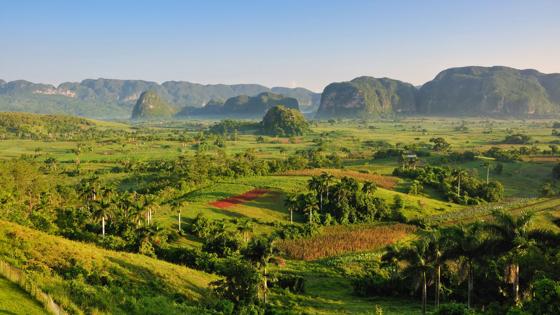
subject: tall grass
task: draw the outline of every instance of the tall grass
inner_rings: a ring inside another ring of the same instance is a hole
[[[50,296],[44,292],[36,285],[30,280],[26,277],[25,273],[18,269],[1,260],[0,261],[0,275],[4,277],[10,281],[19,285],[22,289],[28,293],[35,299],[41,303],[47,311],[51,314],[60,315],[67,314],[60,306],[55,303],[51,296]]]
[[[385,224],[381,225],[370,225],[348,226],[340,225],[325,228],[319,235],[307,239],[289,240],[283,240],[278,243],[278,247],[282,251],[290,258],[304,260],[313,260],[340,255],[345,253],[369,251],[378,249],[402,239],[411,233],[415,231],[415,227],[404,224]]]

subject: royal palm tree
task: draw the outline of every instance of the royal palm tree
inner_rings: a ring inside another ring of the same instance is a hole
[[[299,205],[298,202],[298,195],[294,193],[290,194],[289,194],[284,201],[285,206],[287,207],[290,212],[290,223],[293,223],[293,212],[297,210]]]
[[[327,200],[329,200],[329,187],[330,187],[332,183],[334,183],[336,178],[334,175],[324,172],[320,174],[321,182],[322,182],[325,188],[326,196]]]
[[[465,170],[459,169],[457,169],[453,171],[453,176],[456,178],[457,182],[457,194],[460,198],[461,192],[461,181],[467,174]]]
[[[309,223],[313,223],[313,219],[314,211],[318,210],[317,200],[316,199],[315,195],[311,193],[305,193],[307,194],[302,194],[298,195],[298,203],[299,209],[308,215],[309,219]]]
[[[420,239],[413,242],[412,245],[403,249],[400,254],[400,258],[408,263],[408,264],[404,271],[409,274],[414,275],[419,275],[420,284],[422,289],[422,314],[425,315],[427,306],[427,275],[433,268],[432,262],[430,260],[430,254],[429,243],[424,239]]]
[[[361,189],[364,194],[369,195],[373,194],[377,189],[377,187],[375,183],[369,181],[365,181]]]
[[[319,176],[312,176],[312,177],[308,182],[308,188],[311,190],[316,192],[319,199],[319,205],[320,211],[322,214],[323,210],[323,195],[324,187],[325,187],[321,177]]]
[[[467,281],[468,285],[467,294],[467,304],[468,308],[472,308],[472,294],[474,287],[474,268],[475,264],[484,254],[487,247],[485,238],[482,234],[482,225],[477,223],[469,225],[461,225],[455,226],[445,229],[443,233],[451,240],[451,245],[448,249],[447,254],[450,258],[464,258],[460,266],[463,271],[462,273],[467,275]]]
[[[267,269],[268,265],[274,258],[277,253],[276,249],[274,245],[274,241],[272,238],[268,238],[261,237],[252,240],[248,245],[244,252],[244,256],[255,265],[258,269],[262,270],[262,285],[263,301],[265,305],[267,303],[268,283],[268,276]]]
[[[494,248],[499,252],[507,254],[509,262],[507,273],[508,280],[512,285],[512,294],[514,302],[517,304],[519,300],[519,266],[518,259],[520,254],[530,246],[529,229],[531,221],[533,217],[533,213],[524,213],[517,217],[502,210],[494,210],[492,213],[492,221],[485,225],[486,231],[493,235],[495,243]]]
[[[441,268],[447,259],[446,251],[449,246],[449,239],[438,230],[423,233],[423,240],[427,243],[428,249],[429,260],[433,265],[434,279],[435,285],[435,292],[434,296],[435,300],[435,306],[439,307],[440,302],[441,284]]]

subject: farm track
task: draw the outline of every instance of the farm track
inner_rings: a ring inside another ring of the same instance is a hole
[[[556,197],[544,200],[518,207],[515,207],[510,209],[506,209],[506,211],[512,214],[517,215],[524,211],[536,213],[552,210],[560,209],[560,197]],[[472,216],[458,219],[453,219],[441,222],[445,225],[450,225],[462,223],[471,223],[477,220],[483,220],[492,218],[488,210],[487,213]],[[543,205],[548,205],[544,207]]]

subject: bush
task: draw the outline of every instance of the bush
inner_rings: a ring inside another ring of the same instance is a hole
[[[560,282],[545,278],[542,279],[538,280],[533,284],[533,287],[531,301],[526,304],[524,308],[526,310],[531,314],[560,314]]]
[[[449,304],[444,304],[440,305],[436,311],[435,310],[434,315],[468,315],[475,314],[474,312],[468,309],[465,305],[461,304],[451,303],[447,303]]]

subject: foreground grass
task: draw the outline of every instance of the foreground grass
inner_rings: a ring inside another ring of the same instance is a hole
[[[28,294],[15,284],[1,277],[0,278],[0,314],[16,314],[39,315],[47,314],[43,307]]]
[[[419,301],[382,297],[362,298],[353,294],[352,281],[348,274],[341,272],[340,268],[321,262],[287,261],[286,266],[281,268],[281,272],[287,272],[301,276],[305,278],[305,292],[301,294],[294,294],[284,291],[274,291],[271,298],[271,303],[279,305],[301,314],[322,314],[326,315],[333,314],[375,314],[376,305],[383,309],[383,314],[421,314],[421,309]]]
[[[98,248],[92,245],[75,242],[52,236],[8,222],[0,221],[0,259],[26,272],[31,280],[41,289],[53,297],[53,299],[67,311],[74,314],[88,313],[105,314],[118,314],[122,313],[135,314],[180,314],[195,312],[194,305],[207,294],[208,283],[217,277],[202,272],[164,262],[141,255],[111,251]]]

